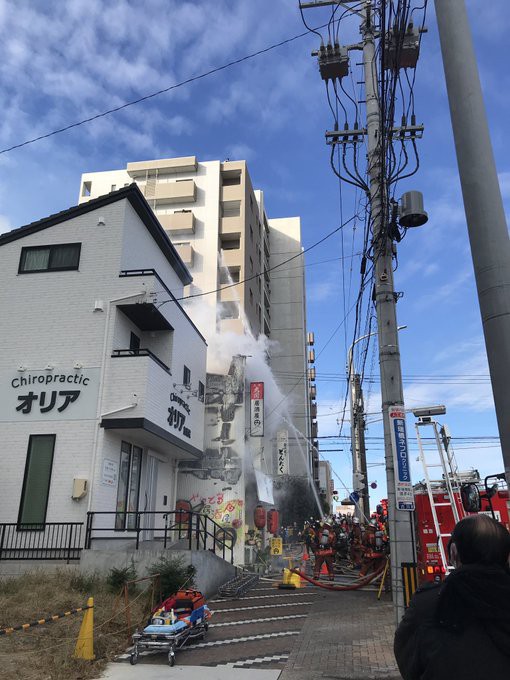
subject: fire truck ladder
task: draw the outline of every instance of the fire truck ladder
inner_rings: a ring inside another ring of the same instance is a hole
[[[422,417],[415,424],[420,457],[424,472],[425,479],[437,540],[439,551],[446,574],[454,569],[448,563],[446,546],[452,533],[442,533],[438,516],[437,507],[450,507],[455,525],[464,515],[461,503],[456,501],[456,497],[460,502],[460,494],[461,482],[458,467],[453,449],[450,443],[450,436],[446,426],[439,428],[437,422],[428,417]],[[437,450],[437,456],[429,449],[426,454],[423,444],[420,429],[425,426],[432,426],[434,433],[434,437]],[[442,469],[442,479],[432,479],[429,471],[433,469]],[[442,490],[441,495],[447,499],[437,503],[434,497],[434,490],[437,494],[438,489]]]

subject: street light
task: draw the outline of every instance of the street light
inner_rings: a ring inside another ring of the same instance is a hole
[[[357,407],[354,415],[354,406],[358,398],[358,387],[356,383],[353,367],[353,350],[355,345],[363,340],[372,336],[377,335],[378,331],[373,331],[354,340],[349,348],[347,358],[347,376],[349,387],[351,422],[351,442],[353,477],[353,488],[354,492],[359,492],[360,500],[359,505],[356,506],[356,513],[361,519],[369,513],[369,497],[366,456],[364,442],[364,425],[360,428],[357,421],[358,413]],[[407,325],[397,326],[397,330],[407,329]],[[360,414],[363,416],[363,407]]]

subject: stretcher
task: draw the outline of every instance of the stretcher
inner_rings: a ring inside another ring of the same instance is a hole
[[[130,654],[130,662],[133,666],[138,662],[141,651],[149,650],[167,653],[169,666],[175,666],[175,652],[193,640],[205,638],[208,628],[208,622],[212,614],[205,602],[205,598],[199,591],[191,590],[181,590],[160,604],[153,613],[149,624],[141,631],[137,631],[132,635],[133,647]]]

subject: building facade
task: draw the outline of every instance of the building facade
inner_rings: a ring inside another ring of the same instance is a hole
[[[161,513],[147,520],[147,532],[161,521],[164,512],[175,508],[178,461],[203,457],[206,340],[176,299],[193,279],[138,188],[133,185],[0,236],[1,313],[4,320],[0,366],[0,388],[3,470],[0,480],[1,523],[30,524],[41,532],[49,522],[86,522],[87,511],[106,514],[94,519],[111,537],[118,538],[134,529],[137,511]]]
[[[271,384],[267,383],[267,403],[276,405],[276,413],[270,412],[269,441],[265,444],[268,472],[278,476],[277,451],[277,433],[288,431],[288,462],[283,475],[307,476],[312,470],[310,392],[307,359],[305,283],[299,218],[267,219],[263,192],[254,190],[245,161],[217,161],[199,162],[195,156],[128,163],[126,169],[82,174],[79,201],[84,202],[136,182],[192,274],[193,283],[185,287],[183,305],[209,342],[208,370],[227,372],[233,355],[258,353],[271,367],[277,389],[274,395],[270,394]],[[225,348],[236,344],[224,342],[225,335],[232,333],[242,336],[248,334],[256,340],[262,334],[272,342],[265,345],[241,343],[226,356]],[[224,364],[218,368],[218,355]]]

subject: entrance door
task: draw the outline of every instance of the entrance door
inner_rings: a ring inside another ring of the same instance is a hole
[[[158,461],[154,456],[148,455],[146,459],[145,481],[143,493],[143,510],[148,513],[154,512],[156,507],[158,468]],[[143,540],[152,540],[154,536],[155,516],[151,514],[144,515],[143,524],[145,530],[143,533]]]
[[[121,445],[120,467],[117,500],[117,512],[115,524],[115,530],[134,530],[136,527],[136,512],[138,509],[140,487],[142,456],[142,448],[123,441]]]

